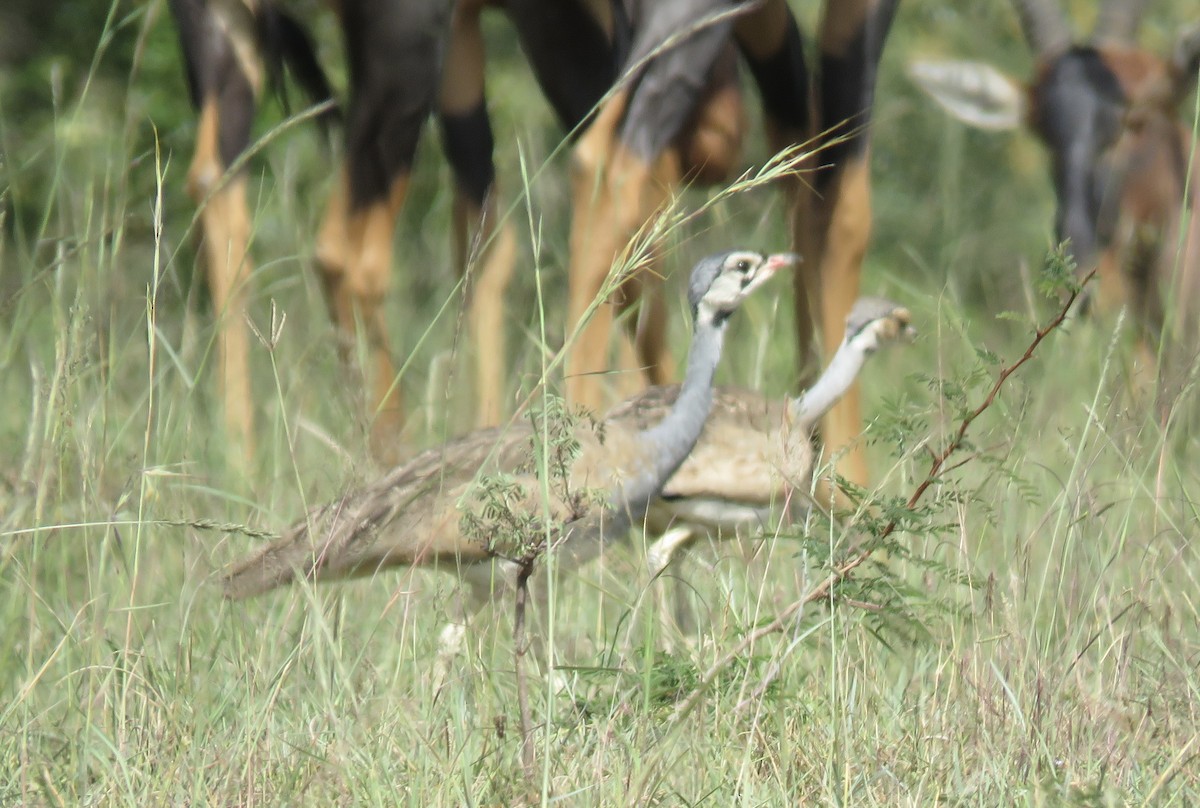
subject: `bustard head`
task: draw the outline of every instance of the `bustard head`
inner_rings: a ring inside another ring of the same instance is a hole
[[[689,285],[688,298],[696,320],[704,319],[718,325],[737,309],[744,299],[783,267],[796,263],[799,257],[790,253],[766,255],[753,251],[736,250],[716,254],[703,259],[693,269]]]
[[[890,343],[910,340],[917,333],[910,323],[911,316],[908,309],[884,298],[864,296],[856,301],[847,317],[845,337],[829,364],[811,387],[789,405],[787,416],[794,432],[802,436],[796,440],[806,440],[817,422],[848,390],[870,355]]]
[[[845,342],[865,355],[870,355],[885,345],[893,342],[910,341],[916,336],[916,330],[911,324],[911,314],[907,308],[883,297],[862,297],[856,301],[847,317],[845,337]]]

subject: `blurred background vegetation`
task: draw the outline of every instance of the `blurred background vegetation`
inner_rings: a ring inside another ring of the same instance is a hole
[[[157,283],[154,328],[167,357],[155,368],[158,398],[172,405],[157,413],[187,434],[185,442],[145,461],[176,462],[182,456],[219,463],[224,452],[211,372],[212,320],[193,248],[195,208],[183,189],[195,131],[176,36],[165,1],[59,4],[51,15],[29,0],[16,0],[0,9],[0,317],[6,338],[0,347],[0,395],[23,402],[56,371],[95,375],[105,390],[142,401],[129,411],[83,398],[78,418],[108,423],[101,452],[82,436],[60,456],[78,486],[88,487],[79,455],[107,458],[141,450],[137,420],[145,416],[147,292]],[[872,180],[874,232],[862,283],[863,292],[889,294],[912,305],[921,321],[1002,350],[1027,326],[995,315],[1010,309],[1031,316],[1037,307],[1030,274],[1051,242],[1053,199],[1045,151],[1026,133],[975,132],[950,119],[907,80],[904,65],[921,55],[986,59],[1018,77],[1028,75],[1032,63],[1009,4],[1001,0],[903,0],[884,54],[873,126]],[[333,331],[312,262],[313,241],[338,158],[338,135],[329,143],[314,126],[287,121],[302,102],[299,91],[264,98],[247,167],[254,224],[251,317],[264,330],[274,306],[288,315],[290,329],[272,352],[255,342],[252,359],[267,437],[283,450],[285,417],[300,417],[319,439],[311,450],[319,456],[326,442],[344,448],[347,458],[365,458],[361,392],[337,363]],[[448,246],[452,181],[432,122],[422,142],[410,194],[398,224],[388,318],[415,427],[409,439],[418,445],[472,424],[469,373],[457,354],[464,337],[453,277]],[[569,205],[568,150],[502,15],[487,14],[488,87],[501,194],[522,235],[519,267],[543,266],[550,346],[561,345]],[[676,271],[706,252],[738,244],[778,250],[789,241],[782,197],[767,189],[727,200],[671,238],[667,262]],[[782,283],[775,300],[755,301],[735,325],[756,346],[727,364],[723,378],[778,394],[795,386],[789,295]],[[528,390],[541,365],[537,321],[534,272],[519,269],[509,293],[514,390]],[[317,0],[295,0],[287,7],[309,22],[334,85],[344,99],[346,78],[335,19]],[[1159,0],[1144,20],[1142,41],[1164,52],[1194,12],[1184,0]],[[38,453],[26,408],[0,410],[0,454],[29,459]],[[751,124],[744,166],[767,158],[753,91],[746,92]],[[1103,329],[1086,325],[1075,339],[1098,361],[1109,337]],[[687,325],[680,303],[674,301],[673,344],[680,359]],[[1070,2],[1079,32],[1089,31],[1094,13],[1091,2]],[[812,32],[819,4],[794,3],[804,29]],[[338,485],[346,471],[317,463],[323,486]],[[888,384],[867,378],[868,399],[878,401]],[[125,475],[94,474],[108,485],[124,485]],[[155,210],[162,210],[162,233],[154,234]],[[688,191],[693,204],[711,191]],[[45,447],[63,439],[44,433]],[[70,324],[72,340],[57,339]]]
[[[24,268],[46,267],[60,238],[78,239],[80,229],[71,209],[74,197],[98,187],[129,201],[120,221],[105,222],[110,232],[90,235],[148,243],[157,169],[163,171],[167,238],[173,260],[169,270],[182,292],[193,289],[186,253],[177,252],[190,223],[191,209],[182,184],[194,130],[175,34],[164,2],[60,2],[51,14],[33,0],[10,0],[0,11],[0,146],[2,150],[4,230],[13,249],[32,259]],[[1017,304],[1022,296],[1021,263],[1039,256],[1049,241],[1052,201],[1045,156],[1029,136],[968,132],[919,96],[903,74],[906,62],[919,55],[967,56],[989,60],[1019,77],[1028,73],[1031,61],[1008,4],[999,0],[904,0],[889,41],[880,80],[874,140],[875,234],[868,277],[884,271],[898,284],[950,291],[956,298],[993,309]],[[289,272],[310,253],[313,218],[319,216],[336,152],[325,149],[311,127],[297,127],[250,160],[249,171],[260,183],[256,206],[261,213],[255,253],[261,263],[284,261]],[[497,158],[504,188],[520,188],[519,160],[538,168],[561,136],[532,82],[507,25],[493,13],[489,28],[489,91],[498,139]],[[426,228],[422,212],[440,222],[449,204],[447,174],[433,126],[422,144],[417,186],[401,221],[397,273],[422,305],[445,273],[440,268],[431,274],[406,268],[406,258],[445,264],[442,227]],[[311,23],[324,62],[344,96],[345,77],[333,15],[315,0],[294,0],[287,7]],[[560,160],[537,186],[550,249],[560,250],[566,223],[562,205],[565,164]],[[1160,0],[1149,13],[1142,40],[1164,51],[1186,17],[1184,0]],[[150,274],[150,265],[127,261],[114,279],[120,290],[142,290]],[[262,136],[284,119],[284,109],[275,97],[266,99],[255,133]],[[4,282],[8,296],[29,283],[10,256]],[[760,199],[725,210],[734,219],[750,207],[756,217],[776,203],[760,193]],[[1090,25],[1093,2],[1068,3],[1083,31]],[[811,24],[819,3],[796,4],[798,14]],[[756,137],[745,162],[761,160],[766,151]],[[717,243],[737,238],[739,226],[723,226]]]
[[[154,274],[153,203],[161,183],[163,216],[163,329],[178,328],[190,314],[205,318],[205,286],[193,270],[192,215],[183,182],[195,127],[171,19],[164,2],[61,3],[52,15],[30,0],[17,0],[0,11],[0,132],[3,228],[7,245],[0,310],[14,333],[36,335],[33,323],[45,316],[50,271],[77,250],[120,260],[88,260],[53,282],[70,285],[84,295],[99,334],[126,331],[110,318],[142,317],[142,300]],[[1052,202],[1042,154],[1029,138],[968,132],[920,97],[904,77],[903,64],[914,55],[935,52],[989,57],[1020,75],[1030,64],[1010,11],[1003,2],[906,0],[892,31],[880,79],[873,164],[876,223],[864,290],[944,290],[959,300],[995,309],[1017,305],[1028,288],[1021,269],[1048,245]],[[271,299],[330,333],[310,268],[312,241],[339,147],[327,147],[312,125],[277,129],[287,114],[277,95],[265,98],[254,135],[273,139],[250,158],[251,206],[256,211],[254,311],[262,317]],[[568,215],[565,152],[545,165],[562,136],[534,85],[508,26],[496,13],[488,15],[489,95],[498,141],[496,158],[506,199],[517,200],[523,172],[541,172],[531,188],[545,263],[563,266]],[[452,188],[433,125],[422,142],[414,185],[398,226],[392,317],[397,350],[403,355],[453,286],[446,232]],[[670,263],[685,266],[703,250],[740,242],[775,249],[787,240],[781,203],[774,194],[761,193],[721,206],[686,236],[695,242]],[[314,0],[287,6],[311,23],[324,64],[344,98],[345,78],[338,35],[331,13]],[[457,338],[453,327],[426,341],[406,373],[405,387],[422,390],[440,351]],[[790,360],[784,347],[773,355],[775,390],[791,385]],[[754,123],[745,165],[761,161],[768,153]],[[518,273],[511,299],[530,300],[532,275]],[[550,300],[565,300],[562,273],[551,277]],[[817,3],[803,3],[796,8],[810,31]],[[521,332],[533,325],[526,311],[512,325]],[[514,202],[518,222],[529,219],[522,203]],[[747,93],[753,123],[757,100]],[[528,238],[522,262],[532,263]]]
[[[51,15],[29,0],[16,0],[0,9],[0,315],[7,338],[0,347],[0,394],[24,402],[55,366],[98,375],[106,390],[130,394],[146,384],[145,360],[121,361],[144,352],[148,290],[158,281],[155,328],[169,359],[157,368],[158,398],[173,405],[159,414],[187,431],[185,456],[218,461],[224,451],[209,364],[213,331],[205,281],[195,269],[194,206],[183,189],[195,131],[176,36],[165,1],[58,4]],[[1053,200],[1046,154],[1027,133],[989,133],[965,129],[919,93],[905,76],[905,64],[920,56],[970,57],[991,61],[1016,76],[1027,76],[1032,63],[1009,4],[1000,0],[903,0],[881,66],[873,132],[874,233],[862,283],[863,292],[890,294],[911,304],[930,326],[971,332],[971,338],[1001,349],[1026,327],[993,315],[1005,310],[1034,313],[1031,273],[1052,240]],[[267,436],[284,447],[284,417],[295,416],[354,458],[365,457],[361,392],[339,365],[319,280],[311,269],[313,242],[340,149],[336,132],[330,144],[313,125],[286,121],[303,102],[299,91],[264,98],[247,167],[254,224],[251,318],[265,330],[273,304],[289,316],[290,329],[274,353],[255,343],[252,359]],[[410,195],[398,225],[388,317],[415,426],[410,440],[418,444],[472,424],[468,366],[457,357],[463,330],[457,304],[434,316],[456,293],[448,246],[452,181],[432,122],[420,147]],[[487,14],[488,87],[501,195],[523,235],[519,267],[543,266],[551,349],[561,344],[569,205],[568,150],[502,15]],[[767,189],[725,201],[671,239],[667,262],[675,271],[707,252],[737,243],[777,250],[789,241],[781,196]],[[779,394],[796,384],[789,295],[782,283],[776,299],[754,304],[737,325],[749,337],[765,328],[778,337],[729,363],[724,378]],[[528,389],[540,369],[536,312],[519,302],[536,299],[534,272],[518,271],[509,294],[514,389]],[[316,0],[296,0],[287,7],[311,24],[321,58],[343,99],[347,80],[333,14]],[[1165,51],[1188,18],[1186,0],[1159,0],[1147,16],[1141,37],[1148,46]],[[14,406],[0,413],[0,455],[33,457],[28,411]],[[140,450],[135,411],[88,416],[114,422],[99,458]],[[751,124],[744,166],[767,158],[753,91],[746,92]],[[1091,29],[1092,3],[1068,3],[1081,32]],[[805,31],[813,31],[818,3],[793,4]],[[684,345],[687,319],[675,301],[674,346]],[[1079,337],[1099,354],[1108,337],[1098,329]],[[70,319],[78,339],[54,346]],[[329,486],[345,471],[321,465]],[[154,211],[162,210],[162,232],[156,241]],[[711,191],[689,191],[692,204]],[[156,457],[171,463],[181,448]],[[66,457],[94,452],[78,445]]]

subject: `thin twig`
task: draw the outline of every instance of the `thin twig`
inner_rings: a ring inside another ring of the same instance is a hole
[[[516,580],[514,602],[514,664],[516,679],[521,738],[521,763],[529,794],[535,793],[537,781],[537,771],[532,719],[529,701],[527,676],[524,661],[528,647],[526,632],[526,615],[528,599],[528,580],[533,571],[533,559],[527,559],[519,568]]]

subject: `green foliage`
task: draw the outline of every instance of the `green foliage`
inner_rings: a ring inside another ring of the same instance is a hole
[[[1058,245],[1047,253],[1038,278],[1038,287],[1042,294],[1048,297],[1055,297],[1063,293],[1078,293],[1082,289],[1075,260],[1069,252],[1069,240]]]
[[[573,488],[571,478],[572,465],[582,449],[576,434],[584,417],[571,412],[562,398],[546,392],[539,405],[527,413],[532,426],[528,454],[513,474],[498,472],[482,476],[467,498],[459,504],[461,531],[497,556],[527,564],[533,563],[545,552],[548,543],[560,535],[562,525],[581,518],[591,510],[605,504],[605,493],[601,490]],[[530,481],[545,484],[542,488]]]
[[[875,421],[867,437],[869,445],[886,446],[893,449],[895,458],[907,457],[915,447],[913,441],[922,441],[929,430],[929,420],[930,414],[925,406],[919,402],[908,397],[890,397],[886,396],[881,399],[879,410],[881,414]],[[912,374],[910,381],[921,381],[921,374]]]
[[[552,491],[567,501],[575,498],[570,489],[570,474],[572,465],[580,454],[581,444],[576,433],[585,420],[592,421],[591,427],[595,428],[591,415],[585,412],[579,413],[572,412],[563,398],[546,391],[527,414],[532,428],[529,460],[521,469],[526,473],[536,473],[543,468]]]
[[[700,686],[703,671],[691,655],[650,647],[634,647],[627,651],[627,658],[637,661],[640,670],[627,670],[615,667],[571,667],[570,671],[577,675],[582,685],[573,701],[574,713],[568,716],[595,722],[612,715],[626,721],[640,718],[623,709],[624,705],[636,704],[646,706],[652,716],[662,719],[685,698]],[[750,654],[738,658],[734,663],[722,670],[707,690],[717,697],[734,698],[747,682],[760,679],[770,660],[765,656]],[[784,694],[778,681],[772,681],[764,691],[763,698],[769,704]]]
[[[544,550],[547,529],[542,511],[530,508],[530,493],[517,477],[502,471],[483,477],[466,501],[460,502],[460,528],[463,534],[486,547],[490,554],[513,560],[533,559]]]

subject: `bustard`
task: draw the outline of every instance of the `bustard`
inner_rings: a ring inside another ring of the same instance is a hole
[[[530,426],[509,428],[478,430],[422,454],[371,484],[311,511],[276,540],[231,568],[225,576],[226,596],[237,598],[254,595],[303,577],[324,580],[371,575],[388,566],[435,566],[458,575],[469,586],[470,602],[463,605],[463,620],[448,626],[441,635],[439,666],[459,651],[466,621],[490,596],[495,582],[511,583],[517,565],[497,557],[486,539],[469,535],[462,521],[485,475],[501,472],[513,473],[519,492],[510,506],[530,515],[543,513],[542,487],[534,474],[519,470],[528,462]],[[695,325],[685,378],[670,406],[646,428],[608,433],[606,423],[578,425],[573,428],[579,447],[568,471],[568,491],[599,490],[603,494],[583,501],[558,495],[550,485],[550,513],[560,530],[559,568],[576,567],[598,554],[604,541],[625,536],[633,524],[640,523],[662,486],[693,448],[711,408],[714,372],[720,356],[728,318],[753,291],[795,258],[789,254],[764,255],[753,251],[729,251],[700,260],[691,273],[688,294]]]
[[[807,503],[814,462],[813,433],[816,423],[839,400],[854,381],[869,356],[888,343],[909,339],[915,334],[908,309],[881,297],[863,297],[856,301],[846,319],[845,337],[825,370],[812,387],[795,399],[770,400],[755,392],[729,387],[717,388],[710,416],[692,452],[665,484],[659,497],[650,504],[645,522],[647,536],[658,536],[648,550],[646,562],[652,578],[661,574],[676,555],[703,534],[732,538],[757,532],[767,525],[772,506],[783,506],[795,514],[801,501]],[[660,419],[681,394],[679,385],[653,387],[612,409],[604,419],[610,434],[638,430]],[[680,627],[689,627],[693,619],[680,600],[675,606]]]

